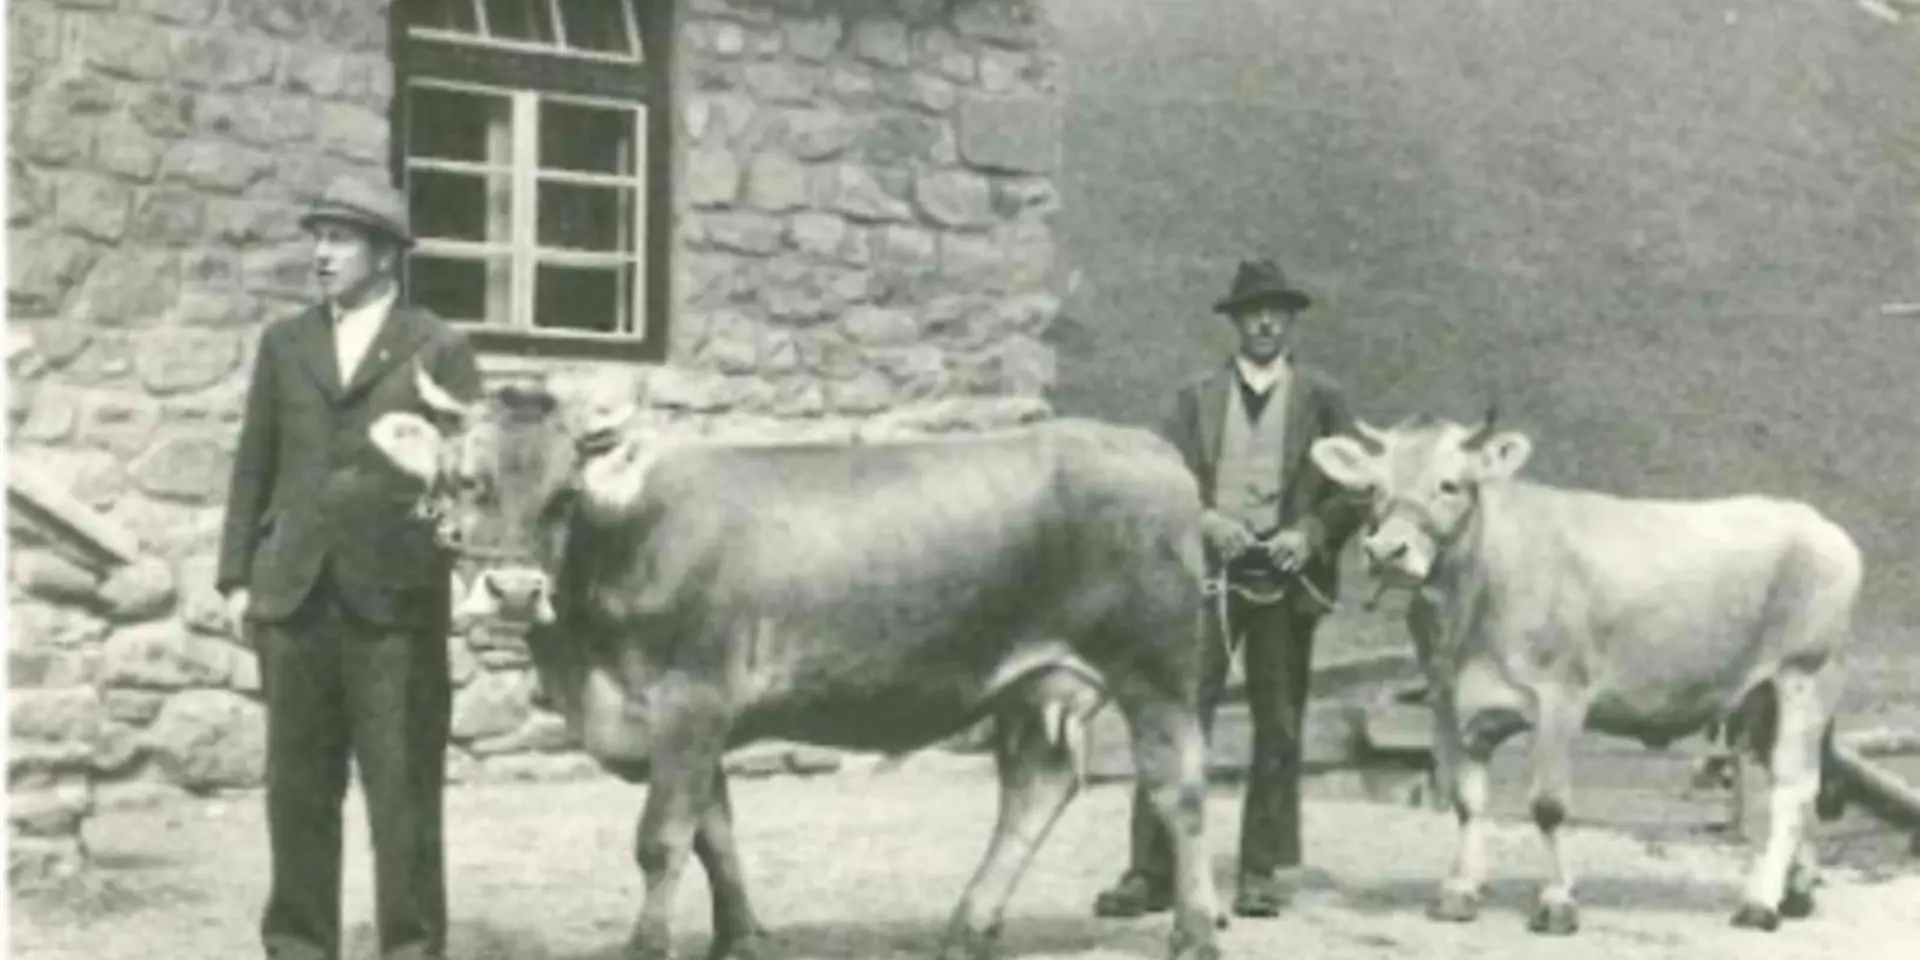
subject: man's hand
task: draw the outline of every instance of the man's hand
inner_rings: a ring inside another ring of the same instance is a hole
[[[1206,510],[1201,516],[1201,532],[1206,542],[1222,560],[1230,561],[1258,544],[1257,537],[1242,524],[1212,510]]]
[[[1302,566],[1310,556],[1311,548],[1305,533],[1297,529],[1290,528],[1278,532],[1262,545],[1270,554],[1274,567],[1281,572],[1290,573]]]
[[[243,587],[234,589],[225,596],[225,611],[230,629],[237,635],[242,631],[245,617],[250,607],[250,591]]]

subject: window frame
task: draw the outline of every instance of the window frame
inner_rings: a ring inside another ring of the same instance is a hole
[[[592,259],[602,264],[615,259],[635,263],[631,330],[615,333],[464,322],[457,325],[478,348],[490,353],[542,358],[665,361],[671,322],[671,254],[675,215],[672,201],[674,89],[672,59],[675,3],[664,0],[610,0],[628,4],[630,38],[636,31],[640,61],[623,54],[549,48],[536,43],[473,36],[456,31],[407,27],[407,0],[389,4],[389,47],[394,69],[394,93],[390,102],[390,175],[396,184],[408,183],[407,105],[412,84],[506,96],[515,122],[513,141],[534,152],[531,164],[518,154],[509,165],[513,196],[535,197],[544,172],[561,182],[593,179],[593,174],[538,167],[536,128],[521,128],[522,120],[537,116],[542,101],[635,109],[636,170],[628,182],[634,192],[634,225],[642,239],[635,256],[537,252],[537,200],[511,212],[515,235],[507,245],[514,315],[531,320],[537,266]],[[475,253],[494,244],[419,239],[417,249]]]

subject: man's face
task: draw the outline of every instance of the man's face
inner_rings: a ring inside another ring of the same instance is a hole
[[[338,221],[320,220],[312,225],[315,276],[327,300],[347,305],[357,304],[373,291],[379,282],[392,276],[395,257],[392,245],[377,239],[358,227]]]
[[[1265,365],[1288,350],[1296,313],[1278,302],[1256,303],[1233,316],[1233,321],[1239,333],[1239,354],[1256,363]]]

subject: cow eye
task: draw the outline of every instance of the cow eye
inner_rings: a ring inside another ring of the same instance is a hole
[[[1461,488],[1458,482],[1451,480],[1441,480],[1438,487],[1440,493],[1447,496],[1453,496],[1460,493]]]

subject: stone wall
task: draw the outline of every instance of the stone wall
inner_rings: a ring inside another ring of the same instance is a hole
[[[312,293],[296,218],[304,203],[341,172],[385,175],[392,80],[385,3],[252,0],[18,0],[10,6],[9,333],[29,345],[11,361],[9,451],[134,533],[168,582],[167,601],[134,617],[106,615],[94,599],[50,597],[15,567],[10,646],[75,650],[94,694],[87,764],[102,781],[212,790],[258,783],[262,734],[256,662],[232,634],[211,591],[213,557],[241,401],[260,326],[300,308]],[[490,377],[545,377],[570,405],[637,398],[652,426],[739,441],[797,437],[840,439],[971,429],[1044,417],[1054,358],[1041,337],[1059,310],[1053,174],[1059,160],[1059,60],[1037,0],[683,0],[677,38],[675,309],[669,362],[655,366],[481,356]],[[456,693],[451,778],[562,777],[590,772],[553,716],[530,709],[527,653],[519,638],[476,625],[451,644]],[[831,759],[783,749],[743,763],[744,770],[818,769]]]

